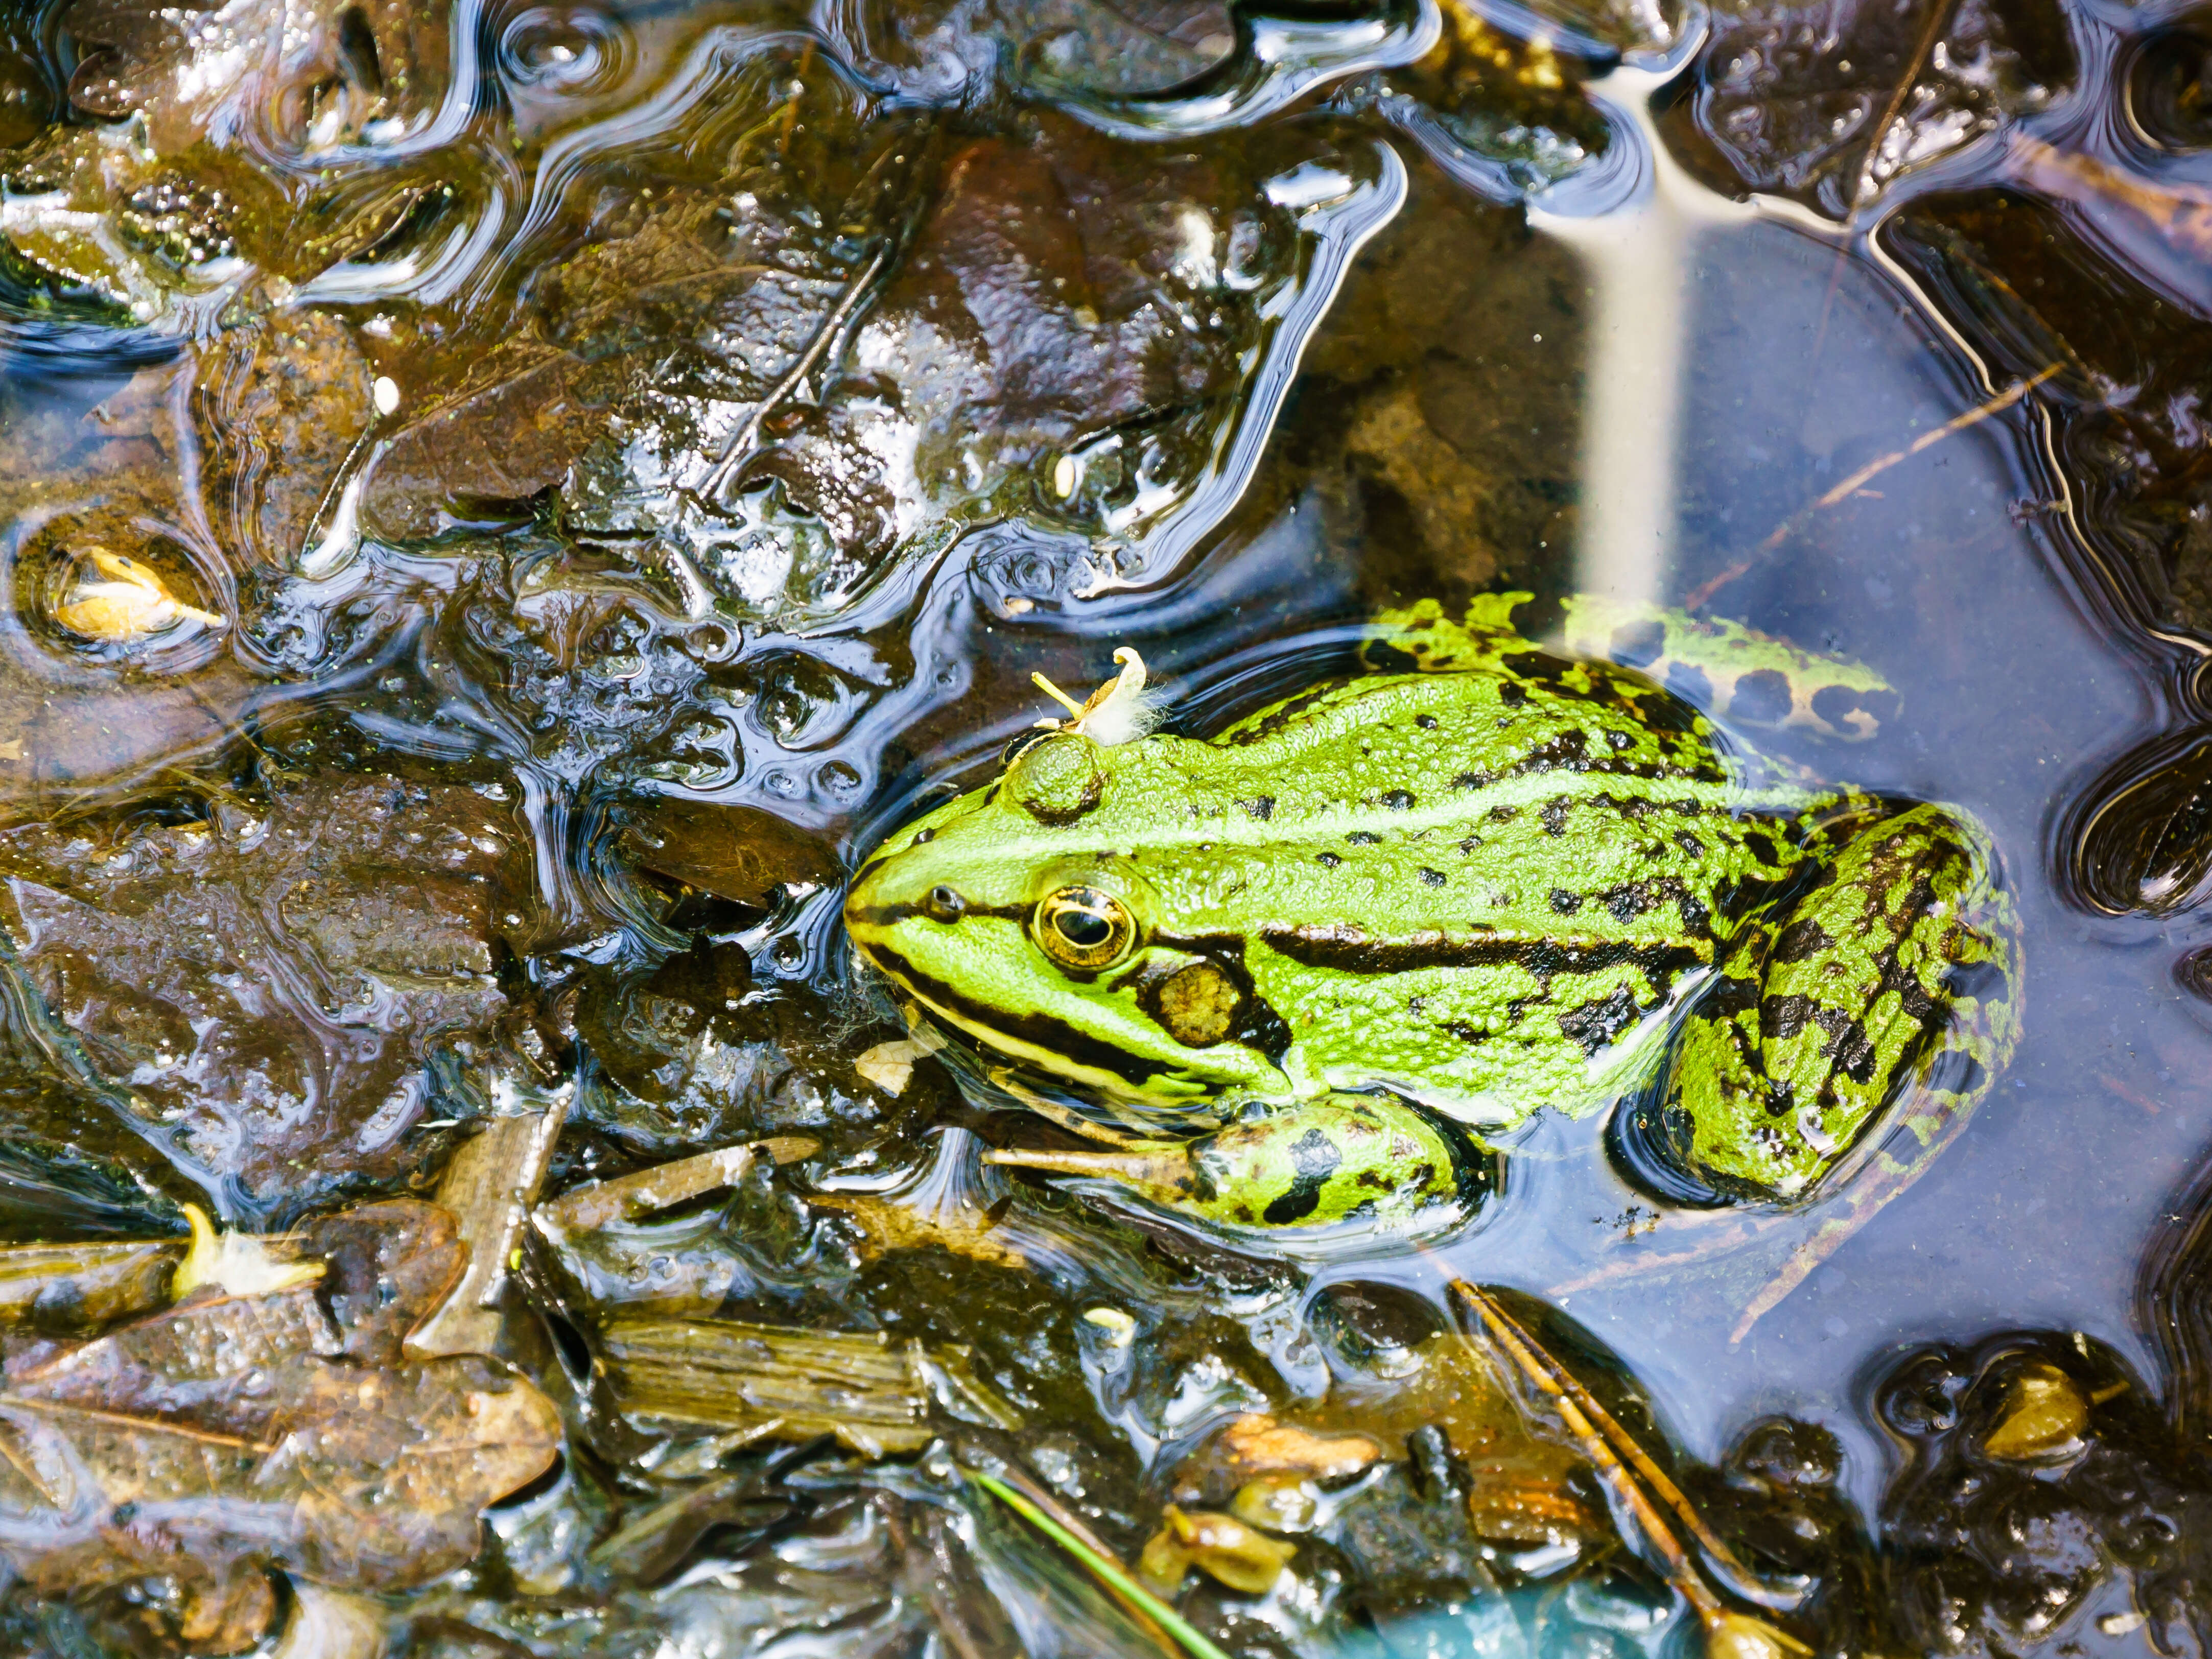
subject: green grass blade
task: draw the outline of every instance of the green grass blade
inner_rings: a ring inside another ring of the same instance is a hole
[[[1025,1497],[996,1478],[979,1471],[965,1470],[968,1477],[1017,1512],[1077,1559],[1091,1573],[1141,1608],[1197,1659],[1230,1659],[1226,1653],[1157,1597],[1139,1585],[1118,1564],[1103,1556],[1061,1526]]]

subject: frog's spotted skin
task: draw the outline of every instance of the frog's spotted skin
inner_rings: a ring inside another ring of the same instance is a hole
[[[1503,625],[1510,598],[1454,624],[1427,606],[1390,618],[1371,653],[1382,672],[1310,689],[1205,741],[1155,735],[1108,747],[1071,732],[1032,744],[996,783],[941,807],[879,849],[857,876],[847,913],[858,946],[943,1022],[1057,1079],[1172,1121],[1231,1097],[1289,1102],[1381,1086],[1473,1123],[1510,1126],[1544,1105],[1580,1113],[1612,1103],[1665,1059],[1663,1087],[1644,1115],[1689,1174],[1730,1195],[1795,1196],[1840,1161],[1885,1104],[1954,1118],[2009,1052],[2015,927],[1983,832],[1954,811],[1790,786],[1752,757],[1734,756],[1687,703],[1633,671],[1545,652]],[[1065,909],[1107,955],[1092,965],[1064,966],[1040,947],[1038,929]]]
[[[1470,1182],[1484,1178],[1469,1148],[1441,1127],[1376,1096],[1332,1095],[1286,1106],[1264,1118],[1237,1123],[1188,1141],[1139,1142],[1116,1152],[994,1152],[986,1161],[1118,1181],[1164,1206],[1231,1227],[1328,1229],[1349,1221],[1379,1223],[1395,1231],[1411,1231],[1430,1219],[1450,1218]]]
[[[1899,696],[1880,675],[1863,665],[1803,651],[1727,620],[1707,621],[1583,595],[1563,601],[1562,644],[1570,655],[1601,658],[1639,671],[1694,705],[1735,726],[1754,728],[1800,728],[1849,743],[1871,738],[1899,707]],[[1510,593],[1489,604],[1508,609],[1528,596]]]

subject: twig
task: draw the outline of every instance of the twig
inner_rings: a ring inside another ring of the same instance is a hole
[[[1819,362],[1833,304],[1850,255],[1859,211],[1875,187],[1874,172],[1887,136],[1955,8],[1956,0],[1929,0],[1929,10],[1912,54],[1870,134],[1846,210],[1843,240],[1838,246],[1824,301],[1811,354],[1813,362]]]
[[[2061,371],[2062,364],[2054,362],[2024,380],[1914,440],[1910,445],[1869,462],[1775,528],[1752,553],[1708,580],[1684,599],[1683,609],[1693,611],[1705,606],[1720,589],[1747,574],[1819,512],[1840,503],[1877,476],[1945,439],[2004,411]]]
[[[891,245],[888,238],[879,242],[865,268],[851,280],[835,308],[816,332],[795,363],[757,404],[726,447],[703,484],[702,494],[709,501],[718,498],[730,472],[757,445],[762,422],[805,380],[842,331],[844,323],[870,291],[889,258]]]
[[[1854,189],[1850,208],[1854,217],[1875,186],[1874,171],[1887,137],[1922,70],[1929,58],[1944,27],[1953,15],[1956,0],[1930,0],[1930,9],[1911,58],[1872,131]]]

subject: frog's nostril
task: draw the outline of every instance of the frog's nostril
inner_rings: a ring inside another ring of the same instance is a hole
[[[946,885],[939,884],[931,890],[922,907],[923,911],[933,920],[948,923],[957,921],[966,909],[965,901],[957,890]]]

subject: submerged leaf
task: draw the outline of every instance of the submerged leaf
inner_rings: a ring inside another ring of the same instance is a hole
[[[2077,1450],[2088,1422],[2089,1401],[2073,1380],[2054,1365],[2042,1364],[2025,1366],[2014,1378],[2000,1419],[1984,1438],[1983,1449],[1988,1455],[2014,1461],[2037,1461]]]
[[[502,1321],[501,1304],[525,1218],[536,1199],[574,1092],[570,1084],[549,1091],[525,1090],[502,1077],[494,1082],[495,1114],[455,1154],[439,1184],[438,1199],[454,1215],[468,1254],[467,1266],[446,1300],[409,1339],[410,1352],[416,1356],[496,1352]]]
[[[2046,3],[2000,8],[1983,0],[1922,0],[1910,7],[1830,0],[1809,7],[1790,0],[1737,0],[1716,14],[1712,38],[1700,61],[1698,122],[1747,188],[1789,195],[1838,219],[1867,204],[1890,179],[1954,151],[2021,114],[2042,109],[2065,89],[2077,66],[2059,9]]]
[[[175,1240],[133,1240],[64,1244],[32,1244],[0,1248],[0,1327],[96,1327],[124,1316],[150,1311],[170,1300],[170,1286],[185,1248]]]
[[[303,1192],[358,1170],[394,1171],[429,1149],[402,1139],[429,1106],[431,1061],[465,1041],[496,1053],[495,1024],[509,1006],[493,974],[497,942],[519,921],[532,878],[509,813],[461,785],[415,785],[389,776],[326,775],[284,781],[264,803],[240,800],[182,823],[134,819],[30,824],[0,833],[0,912],[25,988],[76,1041],[95,1078],[120,1085],[103,1099],[118,1117],[204,1170],[239,1179],[249,1203]],[[82,1133],[83,1099],[63,1121],[33,1126],[57,1139]]]
[[[462,1255],[450,1215],[429,1205],[398,1200],[333,1216],[307,1230],[303,1243],[328,1249],[333,1317],[308,1285],[240,1296],[207,1285],[175,1306],[87,1342],[40,1344],[11,1355],[0,1378],[0,1553],[38,1594],[80,1595],[150,1577],[170,1582],[180,1607],[236,1611],[240,1592],[273,1565],[340,1589],[383,1589],[423,1583],[475,1553],[482,1508],[544,1471],[560,1443],[559,1417],[535,1387],[477,1358],[401,1363],[397,1341],[459,1274]],[[232,1649],[260,1633],[227,1615],[202,1639]]]
[[[1171,1504],[1163,1512],[1164,1527],[1146,1543],[1140,1559],[1140,1572],[1154,1588],[1172,1594],[1191,1567],[1197,1566],[1229,1588],[1246,1594],[1261,1595],[1273,1587],[1296,1553],[1296,1546],[1259,1532],[1232,1516],[1206,1512],[1188,1512]]]

